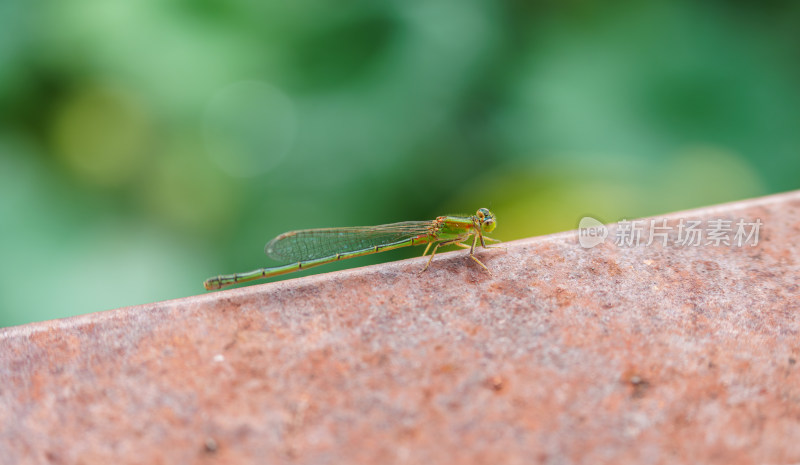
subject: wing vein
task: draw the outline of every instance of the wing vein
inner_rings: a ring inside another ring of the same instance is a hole
[[[376,226],[311,229],[292,231],[281,234],[267,244],[264,252],[272,259],[290,262],[318,259],[342,253],[369,249],[374,247],[398,242],[422,235],[430,234],[435,226],[436,220],[431,221],[414,221],[388,224]]]

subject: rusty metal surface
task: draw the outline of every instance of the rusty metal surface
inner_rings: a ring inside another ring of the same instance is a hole
[[[422,258],[0,330],[0,463],[106,464],[111,463],[295,463],[302,464],[415,463],[726,463],[800,463],[800,191],[668,216],[673,226],[682,218],[759,218],[764,224],[756,247],[619,247],[608,241],[589,250],[579,246],[575,232],[512,242],[506,251],[481,251],[480,258],[495,274],[489,276],[460,251],[440,255],[425,275],[418,276]]]

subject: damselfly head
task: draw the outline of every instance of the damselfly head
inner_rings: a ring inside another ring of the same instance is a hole
[[[476,216],[481,226],[482,231],[490,233],[495,229],[496,225],[496,218],[492,212],[485,208],[481,208],[477,211]]]

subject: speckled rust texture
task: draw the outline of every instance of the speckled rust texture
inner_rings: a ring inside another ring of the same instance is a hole
[[[423,258],[250,287],[73,318],[0,330],[0,463],[110,464],[259,463],[337,464],[415,463],[559,464],[582,463],[646,464],[653,463],[787,464],[800,461],[800,191],[667,216],[673,226],[682,218],[762,220],[758,246],[618,247],[609,240],[591,250],[580,247],[574,232],[507,243],[508,250],[480,251],[480,259],[495,273],[491,276],[467,258],[465,250],[440,255],[426,273],[418,276]]]

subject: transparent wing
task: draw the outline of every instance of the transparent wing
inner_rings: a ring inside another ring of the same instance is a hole
[[[265,252],[270,258],[280,261],[291,262],[310,260],[331,256],[342,253],[368,249],[373,247],[397,242],[421,235],[427,235],[433,230],[436,220],[428,221],[413,221],[366,227],[356,227],[311,229],[287,232],[278,236],[266,245]]]

